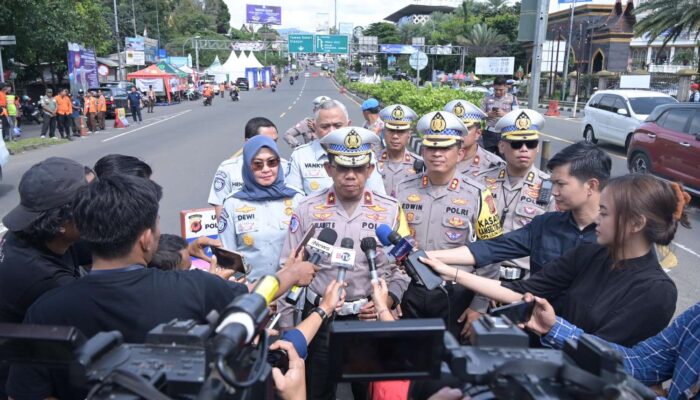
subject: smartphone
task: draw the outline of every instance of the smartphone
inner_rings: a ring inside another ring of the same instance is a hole
[[[210,246],[211,249],[214,256],[216,256],[218,265],[222,268],[228,269],[232,269],[239,272],[244,272],[245,268],[244,267],[243,257],[240,253],[230,250],[225,249],[218,247]]]
[[[552,193],[553,186],[553,182],[549,179],[543,181],[536,201],[537,205],[545,205],[549,203]]]
[[[513,324],[526,323],[531,317],[534,309],[535,301],[528,302],[520,301],[511,304],[496,308],[490,311],[489,314],[493,316],[506,316]]]
[[[304,250],[305,247],[309,240],[314,236],[315,232],[315,226],[312,225],[308,231],[306,233],[297,247],[295,253],[295,257],[298,257],[299,253]]]

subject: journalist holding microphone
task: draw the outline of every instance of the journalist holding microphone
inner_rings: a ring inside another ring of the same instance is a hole
[[[689,226],[684,211],[690,197],[675,184],[670,184],[648,175],[625,175],[611,180],[601,194],[599,215],[596,219],[597,244],[582,244],[572,249],[528,280],[505,283],[486,279],[462,272],[439,261],[428,259],[423,260],[445,278],[459,283],[500,302],[509,303],[519,300],[522,293],[529,292],[553,302],[556,313],[589,333],[607,340],[627,346],[632,346],[658,333],[667,326],[675,310],[677,291],[673,282],[661,268],[652,248],[653,244],[667,245],[673,240],[678,224]]]
[[[248,281],[255,281],[264,275],[273,274],[278,270],[280,254],[293,210],[303,196],[301,192],[286,185],[280,165],[280,157],[276,143],[267,136],[259,135],[246,141],[243,150],[243,187],[225,199],[218,223],[219,236],[224,248],[238,251],[243,254],[246,265],[246,273]]]
[[[389,224],[396,230],[401,219],[399,205],[395,199],[374,192],[365,185],[374,168],[371,162],[372,144],[379,140],[373,132],[357,127],[345,127],[331,132],[319,141],[327,148],[329,156],[324,168],[333,181],[332,186],[315,195],[302,200],[291,219],[288,234],[281,256],[282,261],[298,247],[306,232],[313,227],[323,232],[327,229],[336,231],[338,240],[330,246],[337,246],[332,253],[354,257],[354,266],[331,260],[333,254],[318,261],[319,270],[299,302],[303,302],[303,316],[318,313],[324,322],[309,347],[309,356],[306,363],[308,398],[319,399],[335,399],[335,385],[330,378],[328,354],[329,314],[317,307],[322,301],[322,295],[333,280],[338,279],[347,283],[345,303],[336,311],[335,320],[352,319],[375,320],[379,311],[370,299],[372,292],[370,265],[367,255],[371,252],[364,253],[361,244],[364,238],[376,238],[374,231],[378,224]],[[390,296],[387,306],[393,308],[399,303],[408,283],[407,277],[394,265],[389,263],[380,246],[376,251],[376,268],[379,276],[386,279]],[[283,315],[280,321],[280,328],[292,327],[293,307],[281,301],[278,310]],[[365,398],[366,385],[353,384],[353,391],[356,398]],[[347,267],[340,270],[336,265]]]

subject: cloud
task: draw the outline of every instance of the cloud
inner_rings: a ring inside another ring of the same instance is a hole
[[[334,0],[280,0],[276,1],[264,0],[259,1],[253,0],[249,1],[239,0],[224,0],[230,10],[232,27],[239,28],[245,21],[245,10],[246,4],[256,4],[282,7],[282,23],[281,28],[298,28],[306,31],[313,32],[318,24],[317,13],[328,13],[329,26],[335,23],[334,12]],[[367,27],[370,23],[382,21],[385,17],[411,3],[407,0],[396,0],[383,2],[375,0],[337,0],[337,22],[351,22],[356,26]]]

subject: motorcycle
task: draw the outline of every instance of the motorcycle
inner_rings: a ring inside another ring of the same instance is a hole
[[[22,103],[20,107],[22,114],[24,123],[35,121],[38,125],[43,123],[43,115],[36,102],[32,102],[31,99],[25,99]]]
[[[196,100],[199,99],[200,95],[200,93],[196,90],[194,88],[190,88],[186,90],[184,94],[188,101]]]
[[[212,105],[212,101],[213,95],[211,96],[205,96],[203,104],[205,105],[203,106],[210,106]]]
[[[294,84],[294,77],[292,76],[291,75],[289,81],[291,86],[292,85]]]
[[[230,93],[231,100],[234,101],[239,101],[239,95],[238,91],[234,90],[233,89]]]

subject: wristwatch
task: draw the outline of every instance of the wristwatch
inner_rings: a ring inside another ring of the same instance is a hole
[[[311,311],[318,313],[324,322],[328,317],[328,315],[320,306],[315,308]]]

